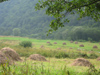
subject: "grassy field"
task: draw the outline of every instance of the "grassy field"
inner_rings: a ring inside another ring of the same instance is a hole
[[[99,51],[100,53],[100,46],[99,42],[95,43],[85,42],[78,42],[78,44],[75,44],[75,40],[73,43],[70,43],[70,41],[64,40],[40,40],[28,38],[18,37],[14,37],[8,36],[10,37],[5,36],[1,36],[0,39],[0,49],[1,49],[5,47],[9,47],[13,49],[22,57],[23,61],[19,62],[15,62],[17,63],[13,65],[1,65],[0,70],[1,68],[0,75],[99,75],[100,63],[100,61],[97,61],[96,58],[100,56]],[[95,67],[95,68],[89,70],[90,67],[74,66],[71,65],[71,63],[73,63],[76,58],[80,58],[79,57],[85,58],[89,60]],[[44,56],[45,56],[48,61],[44,62],[34,61],[27,59],[31,54],[40,54]],[[22,41],[31,41],[32,43],[32,48],[26,48],[19,46],[19,43]],[[99,47],[96,49],[93,48],[94,44],[95,45]],[[85,46],[83,47],[79,47],[80,44],[82,44]],[[66,45],[63,45],[64,42],[66,42]],[[41,46],[42,45],[45,47],[41,48]],[[50,42],[50,44],[47,44],[47,42]],[[57,42],[57,44],[54,44],[54,42]]]

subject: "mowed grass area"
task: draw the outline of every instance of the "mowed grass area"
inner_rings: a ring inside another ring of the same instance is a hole
[[[100,56],[99,51],[100,53],[100,46],[99,42],[95,43],[85,42],[78,42],[78,44],[73,43],[76,42],[70,43],[70,41],[64,40],[40,40],[28,38],[18,37],[14,37],[8,36],[10,37],[5,36],[1,36],[0,39],[0,49],[4,48],[5,47],[9,47],[13,49],[22,57],[23,61],[19,62],[15,62],[17,63],[14,65],[9,66],[7,65],[3,65],[0,67],[1,71],[0,70],[0,75],[100,75],[98,74],[91,74],[87,73],[92,71],[89,71],[89,67],[79,66],[74,66],[70,65],[74,62],[75,59],[79,57],[83,57],[84,55],[85,54],[89,55],[85,57],[83,58],[87,58],[95,67],[95,70],[96,68],[99,72],[100,66],[100,61],[97,61],[96,58]],[[46,57],[47,61],[46,62],[29,60],[28,57],[32,54],[40,54]],[[33,45],[32,44],[32,48],[26,48],[19,46],[19,43],[22,41],[31,41]],[[98,46],[98,49],[93,49],[94,44],[95,45]],[[79,47],[80,44],[82,44],[85,46],[83,47]],[[92,54],[96,54],[93,57],[93,60],[91,57],[93,56],[90,56]],[[66,42],[66,45],[61,44],[64,42]],[[45,46],[43,47],[45,48],[41,48],[41,45]],[[49,42],[52,44],[47,44],[47,42]],[[54,42],[57,42],[57,44],[54,44]],[[92,51],[92,53],[89,52]],[[59,49],[60,48],[62,49]],[[73,49],[70,49],[71,48]],[[79,55],[80,54],[82,55]]]
[[[64,40],[41,40],[28,38],[26,37],[27,38],[19,37],[12,37],[8,36],[10,37],[1,36],[0,38],[0,42],[6,42],[6,44],[9,43],[9,44],[13,44],[17,45],[20,43],[18,42],[25,41],[31,41],[33,44],[33,48],[40,48],[41,45],[43,45],[47,48],[52,49],[58,49],[56,48],[67,49],[72,48],[74,50],[80,49],[88,51],[92,50],[93,51],[99,51],[100,49],[100,43],[99,42],[95,43],[87,42],[78,42],[78,44],[75,44],[75,40],[73,43],[70,43],[70,41]],[[98,46],[98,49],[93,49],[94,44],[95,45]],[[80,44],[83,44],[85,46],[83,47],[79,47]],[[51,44],[52,45],[48,45],[47,42],[50,42]],[[67,45],[63,45],[64,41],[66,44]],[[55,41],[57,44],[54,44]]]

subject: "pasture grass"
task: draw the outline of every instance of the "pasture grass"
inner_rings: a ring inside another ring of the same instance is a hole
[[[69,42],[71,41],[63,40],[40,40],[28,38],[18,37],[14,37],[8,36],[10,37],[5,36],[1,36],[3,37],[0,37],[0,49],[4,47],[9,47],[13,49],[22,57],[23,61],[21,62],[16,62],[16,64],[12,65],[8,65],[4,64],[0,66],[0,75],[99,75],[100,63],[100,61],[97,61],[96,58],[100,56],[100,45],[97,41],[97,43],[83,42],[78,42],[78,44],[72,43]],[[75,66],[71,66],[71,63],[74,62],[75,58],[80,58],[78,57],[83,57],[88,59],[94,66],[96,68],[90,69],[89,67]],[[40,54],[46,57],[48,61],[46,62],[33,61],[25,58],[27,58],[32,54]],[[32,45],[33,47],[26,48],[19,46],[19,43],[22,41],[31,41],[33,45]],[[95,49],[91,48],[95,45],[99,46],[98,47],[98,49]],[[84,44],[85,47],[79,47],[80,44]],[[45,42],[49,41],[52,44],[50,45]],[[44,45],[44,48],[40,48],[41,45]],[[66,45],[61,44],[64,42],[66,42]],[[54,42],[57,42],[57,44],[54,44]],[[93,54],[93,56],[89,56],[92,54]],[[61,48],[59,51],[58,48]],[[71,48],[73,49],[70,49]]]

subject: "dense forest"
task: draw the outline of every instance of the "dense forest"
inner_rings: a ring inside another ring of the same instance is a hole
[[[12,36],[10,35],[16,36],[20,36],[33,38],[42,39],[54,39],[71,40],[84,40],[95,41],[99,41],[100,39],[100,22],[97,22],[92,19],[89,17],[82,18],[81,20],[78,20],[78,14],[69,15],[65,16],[68,17],[70,21],[69,23],[65,23],[63,28],[60,28],[56,31],[54,31],[47,36],[47,31],[51,28],[49,27],[50,21],[54,19],[52,16],[49,16],[45,14],[45,10],[40,10],[36,11],[35,8],[35,4],[39,1],[37,0],[10,0],[2,3],[0,3],[0,35],[3,35],[10,36],[8,35]]]

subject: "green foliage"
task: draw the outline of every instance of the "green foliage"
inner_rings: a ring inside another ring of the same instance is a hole
[[[77,40],[81,39],[84,40],[88,40],[88,37],[92,38],[93,41],[98,41],[100,36],[100,22],[97,22],[92,19],[89,17],[82,18],[82,19],[78,21],[77,18],[80,16],[77,14],[70,14],[70,12],[67,16],[67,13],[65,18],[67,18],[71,21],[68,23],[64,23],[65,27],[59,28],[60,25],[61,27],[61,23],[59,21],[63,22],[62,21],[64,20],[63,16],[61,20],[58,18],[56,22],[54,19],[56,18],[52,17],[48,16],[44,14],[45,12],[45,10],[41,10],[35,11],[35,9],[34,7],[38,1],[39,0],[26,0],[22,1],[18,0],[10,0],[5,2],[4,2],[0,4],[0,35],[8,35],[6,36],[13,35],[27,37],[41,39],[52,39],[69,40]],[[66,6],[64,4],[64,0],[60,1],[59,3],[58,0],[54,0],[58,2],[57,3],[55,1],[55,6],[53,5],[53,6],[51,5],[50,11],[52,7],[54,9],[54,13],[55,17],[58,17],[58,14],[60,18],[60,14],[59,12],[57,15],[57,12],[55,10],[61,9],[62,11],[61,15],[62,14],[66,12],[65,10],[63,13],[63,7],[67,10]],[[49,24],[52,19],[54,23],[58,25],[50,25],[53,29],[58,29],[55,33],[55,30],[52,34],[52,30],[51,28],[50,33],[47,37],[46,35],[48,30],[50,29],[48,24]],[[15,32],[12,31],[16,28],[20,29],[20,33],[15,31]],[[90,1],[88,0],[88,2],[92,2]],[[55,23],[58,22],[59,24]],[[54,4],[52,2],[50,3]],[[61,2],[63,3],[61,4],[60,2]],[[57,4],[59,6],[56,6]],[[48,8],[47,6],[46,9]],[[83,0],[82,2],[84,2]],[[54,28],[52,27],[54,26]],[[91,25],[91,29],[90,27]],[[42,3],[41,4],[42,6]],[[68,7],[69,9],[69,6]],[[76,26],[78,27],[75,27]],[[93,28],[94,27],[96,28]],[[20,34],[17,34],[18,33]]]
[[[91,39],[89,36],[88,41],[92,42],[92,37]]]
[[[94,53],[93,53],[89,55],[89,58],[94,59],[95,59],[99,56]]]
[[[20,46],[25,47],[32,47],[32,42],[30,41],[23,41],[19,43]]]
[[[9,1],[7,0],[0,0],[0,3],[5,1]]]
[[[13,31],[13,35],[16,36],[20,36],[20,32],[21,33],[19,28],[14,28]]]
[[[90,0],[92,1],[86,0],[46,0],[44,1],[38,1],[40,2],[36,4],[35,8],[38,10],[40,10],[42,8],[46,8],[46,13],[47,15],[51,15],[54,16],[55,19],[51,21],[50,26],[52,29],[52,30],[56,30],[60,27],[64,27],[63,23],[68,22],[69,22],[68,17],[67,19],[66,15],[73,14],[76,12],[81,15],[80,16],[79,18],[86,17],[84,16],[89,16],[96,20],[97,22],[97,20],[100,21],[99,18],[100,20],[100,10],[96,10],[100,7],[100,0]],[[61,19],[64,18],[63,20]]]
[[[90,66],[88,70],[87,71],[86,75],[100,75],[100,69],[96,69],[94,66]]]

